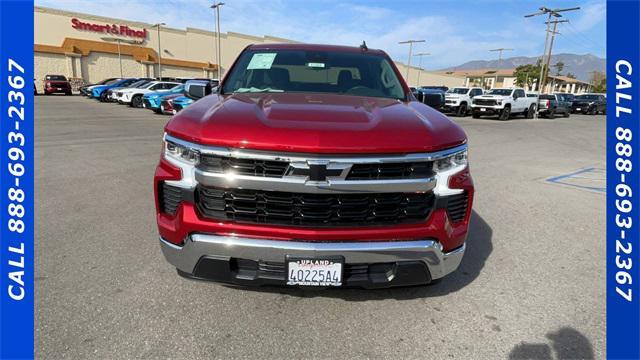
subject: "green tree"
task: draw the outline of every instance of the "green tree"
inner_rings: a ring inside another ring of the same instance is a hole
[[[519,86],[524,87],[525,85],[529,87],[536,83],[540,75],[541,66],[539,61],[534,65],[532,64],[522,65],[515,68],[514,75],[516,78],[516,84]]]
[[[576,79],[576,75],[572,73],[571,74],[570,72],[566,74],[567,77],[572,79]]]
[[[604,73],[598,72],[598,74],[594,74],[593,78],[592,79],[592,85],[593,83],[592,91],[596,93],[605,93],[607,88],[606,83],[606,76]]]
[[[557,63],[552,66],[556,69],[556,74],[554,75],[558,76],[561,75],[562,70],[563,70],[565,65],[562,61],[558,61]]]

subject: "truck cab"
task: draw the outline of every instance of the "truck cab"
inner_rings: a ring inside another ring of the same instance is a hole
[[[472,102],[473,118],[479,118],[486,115],[497,115],[499,120],[508,120],[513,115],[522,114],[526,118],[533,118],[537,107],[537,97],[527,97],[526,92],[523,88],[496,88],[488,91],[485,94],[475,97]]]

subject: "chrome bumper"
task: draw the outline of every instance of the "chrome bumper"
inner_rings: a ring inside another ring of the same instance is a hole
[[[183,246],[177,246],[160,238],[160,242],[163,253],[167,260],[179,270],[188,274],[193,273],[197,263],[204,256],[213,257],[227,261],[233,258],[261,261],[284,262],[286,255],[301,257],[320,257],[340,255],[344,257],[346,264],[365,264],[410,261],[422,261],[428,268],[432,279],[439,279],[457,269],[465,252],[465,245],[448,253],[444,253],[439,242],[432,240],[400,241],[386,242],[337,242],[325,243],[265,240],[239,237],[195,234],[188,238]]]

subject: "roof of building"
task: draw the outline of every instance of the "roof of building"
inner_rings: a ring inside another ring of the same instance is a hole
[[[558,80],[566,83],[571,83],[582,84],[591,85],[587,82],[561,75],[557,76],[552,75],[548,75],[549,79],[555,79],[557,82]]]

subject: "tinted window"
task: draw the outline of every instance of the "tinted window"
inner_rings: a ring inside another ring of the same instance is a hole
[[[525,93],[524,90],[516,90],[514,94],[518,97],[525,97]]]
[[[554,100],[556,99],[554,95],[548,95],[544,94],[546,95],[540,95],[539,98],[545,100]]]
[[[230,73],[222,89],[224,93],[261,92],[313,92],[404,99],[405,95],[401,83],[389,61],[383,55],[363,53],[320,51],[292,50],[276,50],[254,51],[244,51]]]
[[[489,90],[486,94],[496,95],[507,96],[511,95],[512,91],[511,89],[491,89],[493,90]]]

